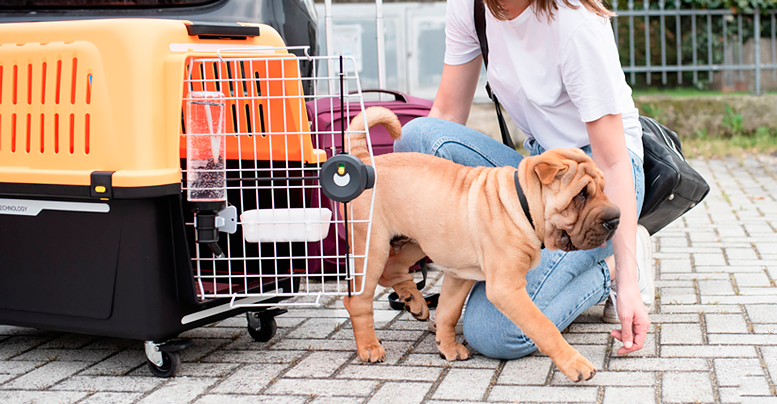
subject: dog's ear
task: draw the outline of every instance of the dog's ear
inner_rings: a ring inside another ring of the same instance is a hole
[[[540,180],[542,184],[546,185],[552,182],[560,171],[564,168],[564,166],[547,162],[539,162],[534,166],[534,170]]]

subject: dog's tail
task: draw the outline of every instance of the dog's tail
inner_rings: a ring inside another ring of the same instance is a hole
[[[388,131],[392,139],[396,140],[401,137],[401,124],[396,115],[389,109],[382,107],[370,107],[357,115],[351,122],[347,130],[349,139],[349,152],[359,158],[366,163],[369,163],[369,152],[366,139],[367,134],[366,129],[379,124],[385,127]],[[365,127],[365,119],[369,126]]]

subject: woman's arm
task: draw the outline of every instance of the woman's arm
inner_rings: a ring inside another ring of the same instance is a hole
[[[476,90],[483,57],[479,56],[468,62],[460,65],[444,65],[440,84],[437,91],[433,106],[428,116],[451,121],[464,125],[466,124],[470,111],[474,95]]]
[[[618,350],[617,354],[623,354],[641,349],[644,344],[650,321],[639,291],[636,263],[636,230],[637,224],[636,199],[634,188],[631,159],[626,146],[621,114],[607,115],[586,124],[594,160],[605,176],[605,193],[621,210],[620,224],[612,240],[615,258],[615,266],[614,277],[617,281],[617,309],[621,324],[621,330],[614,330],[612,335],[623,342],[624,346]]]

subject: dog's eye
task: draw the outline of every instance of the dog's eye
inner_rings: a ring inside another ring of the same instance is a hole
[[[586,198],[587,196],[587,188],[583,188],[578,195],[578,197]]]

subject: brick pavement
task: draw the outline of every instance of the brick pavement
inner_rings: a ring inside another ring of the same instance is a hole
[[[385,290],[376,295],[376,322],[388,356],[386,363],[365,365],[357,359],[348,318],[340,300],[328,299],[322,308],[293,308],[278,318],[278,333],[269,343],[256,343],[247,335],[245,317],[237,317],[181,334],[195,344],[182,352],[183,363],[177,376],[169,379],[154,378],[147,368],[142,342],[54,332],[11,326],[0,326],[0,403],[198,403],[471,403],[478,402],[617,403],[777,403],[777,288],[774,281],[777,276],[777,157],[762,156],[691,162],[713,186],[705,203],[653,237],[657,282],[657,300],[645,349],[621,358],[613,353],[620,345],[608,335],[615,326],[600,322],[601,304],[585,313],[565,331],[565,337],[601,370],[593,380],[575,385],[556,371],[548,357],[537,354],[519,360],[498,361],[478,355],[466,362],[448,363],[439,358],[428,326],[388,307]],[[439,286],[440,274],[433,272],[431,290]]]

